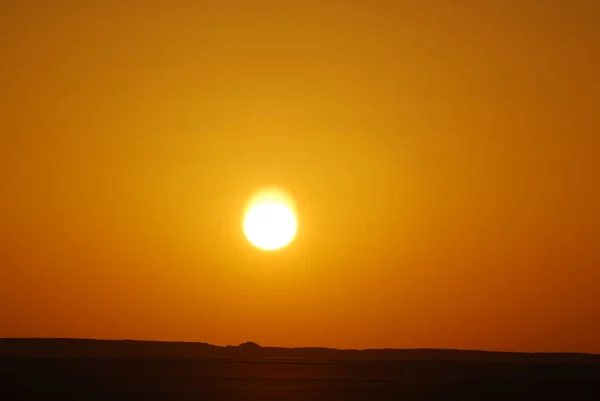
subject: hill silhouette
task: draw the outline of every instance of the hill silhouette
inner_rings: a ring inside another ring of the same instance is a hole
[[[259,358],[264,359],[317,359],[340,360],[415,360],[462,361],[515,362],[535,362],[600,363],[600,355],[575,353],[532,353],[442,349],[367,349],[361,350],[312,347],[295,348],[273,347],[263,347],[253,342],[246,342],[237,346],[218,346],[206,343],[194,342],[169,342],[126,340],[110,340],[51,338],[2,338],[0,342],[0,358],[165,358],[208,359],[218,358],[237,359]]]

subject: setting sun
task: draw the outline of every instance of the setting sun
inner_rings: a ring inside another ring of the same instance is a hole
[[[290,243],[293,239],[297,230],[297,224],[296,217],[290,202],[283,193],[276,191],[266,191],[260,193],[253,198],[248,207],[245,215],[243,227],[246,237],[252,244],[258,248],[271,251],[279,249]]]

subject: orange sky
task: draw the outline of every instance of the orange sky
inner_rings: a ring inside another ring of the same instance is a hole
[[[48,336],[201,341],[224,345],[252,340],[264,345],[356,347],[439,347],[531,351],[579,351],[600,353],[600,137],[600,3],[596,0],[550,1],[519,0],[357,1],[71,1],[8,2],[0,10],[0,336]],[[241,215],[247,196],[262,185],[283,185],[295,198],[300,218],[297,240],[282,252],[266,253],[253,248],[242,235]]]

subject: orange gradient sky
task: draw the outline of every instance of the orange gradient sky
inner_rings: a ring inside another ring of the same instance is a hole
[[[264,345],[353,347],[436,347],[528,351],[579,351],[600,353],[600,117],[600,4],[597,0],[279,1],[74,1],[5,1],[0,8],[0,337],[78,337],[200,341],[223,345],[252,340]],[[295,197],[300,228],[294,243],[278,252],[263,252],[250,245],[242,233],[241,214],[251,192],[266,185],[283,186]]]

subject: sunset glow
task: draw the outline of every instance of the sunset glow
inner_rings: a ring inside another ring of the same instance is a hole
[[[0,336],[195,341],[227,346],[252,341],[264,346],[364,348],[437,348],[540,352],[600,352],[600,112],[600,0],[417,1],[93,1],[56,1],[4,1],[0,13],[1,60],[0,87]]]

